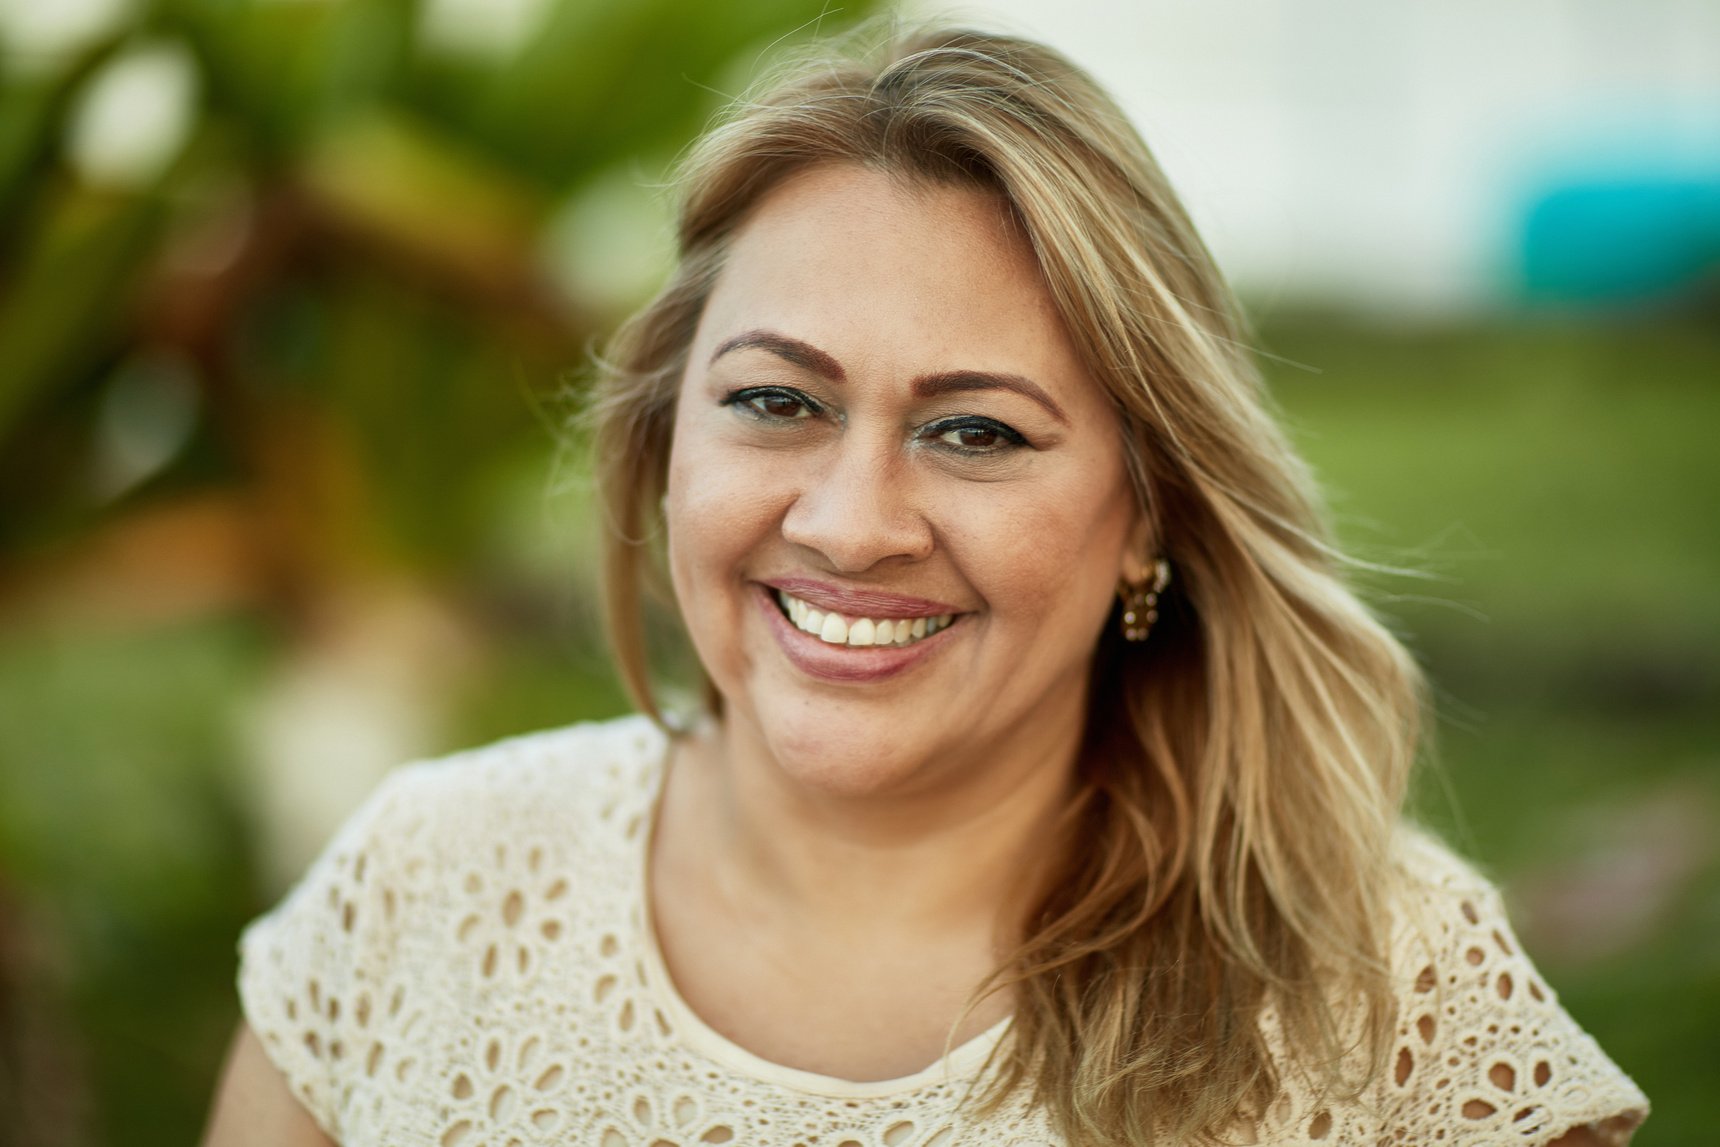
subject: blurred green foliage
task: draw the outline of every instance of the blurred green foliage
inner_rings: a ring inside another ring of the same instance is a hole
[[[392,655],[381,670],[425,713],[423,739],[449,744],[620,709],[621,695],[594,650],[582,498],[547,498],[563,394],[588,345],[660,270],[667,229],[652,184],[770,43],[858,18],[866,3],[832,15],[810,0],[464,3],[441,0],[138,0],[79,25],[105,5],[0,10],[0,1121],[16,1146],[182,1143],[194,1138],[234,1015],[232,947],[241,925],[282,891],[267,865],[253,767],[256,715],[327,665],[390,639],[374,619],[403,609],[451,635],[441,644]]]
[[[431,752],[624,708],[594,635],[588,513],[576,466],[550,433],[568,373],[635,290],[657,249],[649,215],[625,212],[768,42],[817,22],[821,5],[770,0],[744,6],[547,0],[527,32],[502,36],[479,23],[433,35],[430,7],[405,0],[158,0],[46,60],[0,42],[0,1111],[17,1146],[182,1143],[194,1137],[235,1012],[232,945],[242,924],[277,896],[250,776],[257,717],[303,672],[338,661],[344,642],[398,642]],[[1710,521],[1720,459],[1706,444],[1720,410],[1720,342],[1711,323],[1675,318],[1394,328],[1330,315],[1278,313],[1262,327],[1270,374],[1299,438],[1332,489],[1343,534],[1368,557],[1433,576],[1373,579],[1376,597],[1441,683],[1442,752],[1418,806],[1517,889],[1524,934],[1569,1005],[1658,1101],[1641,1145],[1704,1141],[1720,1117],[1705,1076],[1720,1056],[1720,790],[1719,538]],[[148,67],[181,69],[188,109],[178,141],[123,163],[100,156],[100,92]],[[429,623],[382,621],[404,601]],[[419,646],[420,627],[453,635]]]
[[[1262,328],[1268,371],[1300,444],[1327,484],[1343,536],[1363,557],[1425,576],[1373,578],[1374,599],[1429,667],[1437,692],[1436,757],[1422,775],[1415,810],[1504,882],[1522,938],[1570,1010],[1648,1092],[1656,1111],[1632,1143],[1648,1147],[1709,1141],[1720,1118],[1710,1079],[1720,1056],[1720,607],[1720,532],[1713,527],[1720,459],[1711,442],[1720,418],[1720,327],[1702,314],[1524,316],[1453,327],[1396,327],[1326,315],[1279,315]]]

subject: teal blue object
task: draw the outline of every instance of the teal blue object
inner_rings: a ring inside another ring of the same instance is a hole
[[[1522,239],[1523,289],[1532,300],[1624,302],[1672,298],[1720,279],[1720,173],[1711,179],[1627,177],[1557,185],[1538,199],[1527,214]]]

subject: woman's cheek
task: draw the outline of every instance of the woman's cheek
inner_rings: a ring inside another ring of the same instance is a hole
[[[939,537],[956,563],[993,605],[1047,614],[1074,604],[1073,597],[1108,597],[1120,565],[1132,502],[1124,484],[1049,480],[1020,485],[1002,497],[996,487],[975,486],[966,491],[946,491]]]
[[[674,585],[686,621],[698,637],[723,645],[726,639],[708,630],[738,624],[740,611],[746,608],[746,582],[767,572],[772,556],[784,487],[779,468],[757,452],[737,448],[706,432],[678,437],[670,465],[668,517],[669,558]]]

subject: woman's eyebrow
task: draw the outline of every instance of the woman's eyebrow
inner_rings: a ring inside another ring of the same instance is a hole
[[[912,388],[916,396],[924,398],[969,391],[1004,390],[1020,394],[1039,404],[1059,422],[1068,427],[1070,421],[1060,407],[1042,387],[1023,376],[1012,374],[965,370],[922,375],[913,379]]]
[[[761,349],[776,355],[793,365],[810,370],[834,382],[842,383],[846,380],[845,371],[832,356],[805,342],[772,331],[755,329],[738,334],[726,340],[718,346],[709,361],[713,363],[728,352],[744,349]]]
[[[1067,426],[1070,421],[1061,408],[1041,386],[1020,375],[972,370],[959,370],[921,375],[912,380],[912,390],[916,397],[925,398],[970,391],[1003,390],[1020,394],[1039,404],[1058,421]],[[710,357],[711,364],[729,352],[745,349],[762,349],[796,366],[810,370],[833,382],[846,382],[846,373],[834,357],[804,341],[774,331],[755,329],[732,336],[721,343]]]

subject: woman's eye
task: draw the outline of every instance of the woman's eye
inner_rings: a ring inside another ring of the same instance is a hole
[[[978,454],[1000,453],[1015,446],[1025,445],[1025,438],[1004,425],[987,420],[969,420],[942,423],[929,428],[926,436],[940,444],[955,448],[959,452]]]
[[[804,420],[818,413],[818,407],[807,397],[794,391],[775,388],[754,388],[736,392],[725,399],[725,404],[739,407],[746,413],[769,420]]]
[[[947,431],[942,437],[962,447],[972,449],[982,449],[995,446],[1002,438],[994,428],[981,426],[969,426]]]
[[[811,414],[805,404],[793,396],[776,394],[768,394],[755,397],[751,401],[754,408],[773,417],[786,418],[798,418]]]

